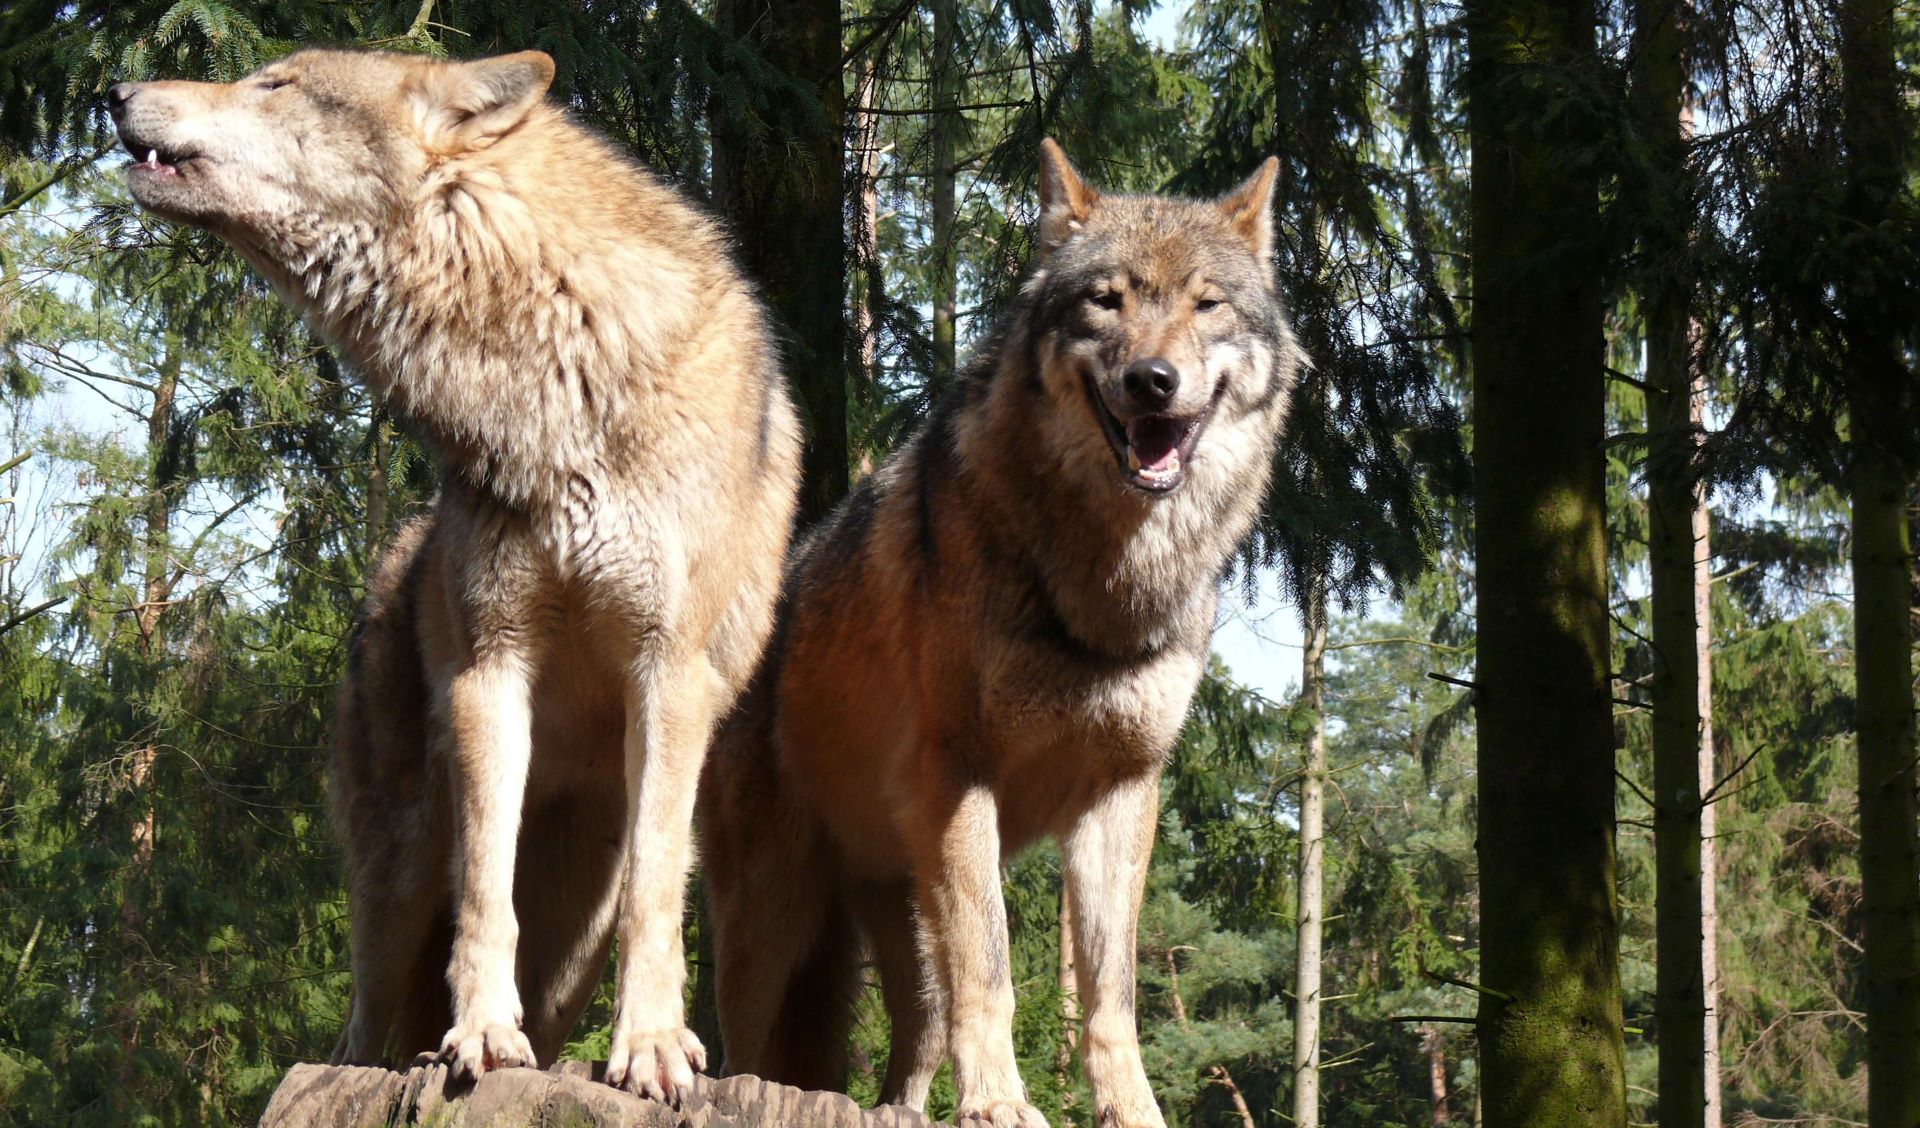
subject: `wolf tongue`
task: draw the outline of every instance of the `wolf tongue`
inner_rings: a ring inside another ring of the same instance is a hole
[[[1129,447],[1143,468],[1155,470],[1169,469],[1179,464],[1178,446],[1185,433],[1184,421],[1162,416],[1153,416],[1134,420],[1128,424],[1127,433]]]

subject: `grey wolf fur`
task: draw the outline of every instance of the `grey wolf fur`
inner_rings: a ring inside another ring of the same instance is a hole
[[[852,989],[863,938],[879,968],[893,1035],[882,1100],[921,1107],[942,1054],[951,1052],[961,1117],[1032,1128],[1043,1124],[1016,1071],[1006,916],[999,885],[1000,860],[1045,835],[1061,840],[1086,1028],[1080,1045],[1102,1121],[1128,1127],[1164,1124],[1140,1060],[1133,1006],[1135,928],[1157,816],[1159,777],[1204,666],[1222,573],[1258,509],[1300,354],[1272,287],[1270,206],[1274,161],[1219,202],[1100,196],[1049,140],[1043,147],[1039,259],[999,327],[907,446],[873,473],[798,549],[789,569],[784,611],[761,671],[717,740],[706,770],[698,820],[717,934],[718,994],[727,1068],[813,1088],[843,1085]]]
[[[377,52],[301,51],[233,84],[124,83],[110,93],[137,201],[166,217],[211,229],[238,249],[438,452],[446,485],[430,516],[405,528],[376,572],[341,705],[333,789],[349,865],[354,993],[337,1059],[376,1062],[437,1047],[460,1075],[553,1060],[595,985],[617,926],[622,954],[608,1080],[642,1094],[675,1098],[704,1064],[704,1049],[684,1024],[681,924],[695,788],[711,732],[753,670],[768,633],[795,502],[799,437],[762,308],[707,218],[544,102],[554,64],[537,51],[459,64]]]

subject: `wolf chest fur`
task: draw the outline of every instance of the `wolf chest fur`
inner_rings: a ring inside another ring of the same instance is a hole
[[[813,1087],[843,1085],[850,988],[863,941],[879,965],[893,1031],[883,1099],[921,1105],[942,1057],[953,1060],[961,1116],[1032,1128],[1041,1122],[1016,1071],[1001,860],[1043,836],[1060,839],[1088,1017],[1083,1049],[1101,1115],[1122,1126],[1163,1124],[1141,1064],[1132,1014],[1133,934],[1157,813],[1159,775],[1203,668],[1222,573],[1260,504],[1300,353],[1273,292],[1269,208],[1273,164],[1219,202],[1099,195],[1049,142],[1043,149],[1039,257],[1004,318],[911,440],[799,546],[789,567],[784,612],[759,674],[718,738],[702,791],[700,825],[716,926],[726,1068]]]

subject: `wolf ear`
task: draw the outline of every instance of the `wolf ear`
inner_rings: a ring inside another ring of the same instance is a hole
[[[1058,144],[1050,137],[1041,142],[1039,243],[1042,255],[1051,253],[1073,236],[1085,221],[1100,198],[1098,192],[1084,181]]]
[[[1272,210],[1272,200],[1279,164],[1277,158],[1269,156],[1248,179],[1219,201],[1218,205],[1232,227],[1248,244],[1262,263],[1271,262],[1274,241]]]
[[[431,148],[458,151],[484,147],[517,126],[545,94],[556,72],[553,60],[544,52],[533,50],[461,63],[432,65],[414,91],[423,131]]]

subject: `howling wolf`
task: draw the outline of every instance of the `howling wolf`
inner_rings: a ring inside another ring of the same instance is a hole
[[[863,936],[880,969],[893,1035],[882,1099],[921,1107],[943,1052],[951,1052],[961,1117],[1039,1128],[1015,1065],[1007,926],[999,882],[1001,859],[1046,835],[1060,838],[1086,1024],[1081,1046],[1102,1121],[1126,1128],[1164,1124],[1141,1063],[1133,1010],[1135,927],[1157,818],[1158,780],[1204,666],[1222,573],[1259,507],[1294,377],[1304,360],[1274,292],[1270,207],[1275,161],[1218,202],[1101,196],[1048,140],[1043,146],[1038,260],[1006,317],[908,445],[873,473],[798,549],[788,571],[784,612],[759,674],[717,739],[702,786],[699,823],[717,934],[718,992],[727,1068],[811,1087],[842,1085],[852,989]]]
[[[768,635],[795,504],[800,440],[762,305],[729,259],[720,231],[685,201],[544,102],[554,63],[538,51],[454,64],[389,53],[304,50],[233,84],[120,83],[109,94],[137,201],[160,215],[215,231],[267,277],[440,457],[444,488],[431,514],[403,530],[377,570],[342,697],[332,788],[350,870],[354,994],[338,1060],[377,1061],[436,1047],[460,1075],[553,1060],[598,981],[618,918],[621,964],[608,1080],[644,1095],[675,1097],[689,1087],[705,1052],[683,1022],[681,920],[696,785],[711,732],[751,674]]]

